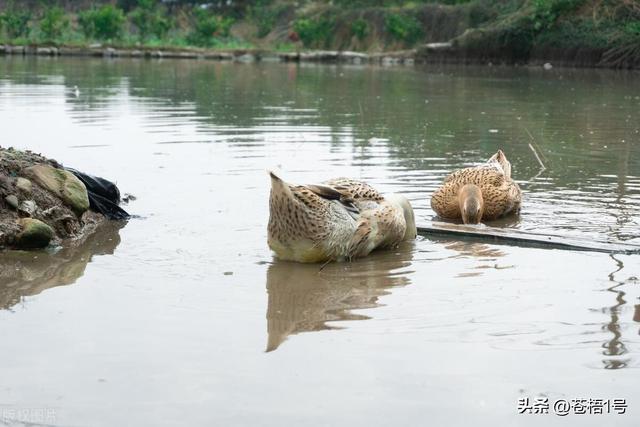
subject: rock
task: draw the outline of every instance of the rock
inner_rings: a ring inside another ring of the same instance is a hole
[[[19,177],[17,180],[16,184],[16,188],[22,192],[22,193],[29,194],[32,192],[32,185],[31,181],[25,178]]]
[[[429,43],[425,45],[426,50],[434,52],[435,51],[444,51],[452,49],[453,45],[451,42],[440,42],[436,43]]]
[[[202,56],[206,59],[217,60],[233,60],[234,57],[233,54],[225,52],[207,52]]]
[[[255,55],[248,53],[247,53],[234,57],[234,60],[238,62],[246,62],[244,63],[253,62],[257,61]]]
[[[350,62],[356,64],[360,64],[369,60],[369,55],[360,52],[348,51],[343,51],[339,53],[339,61]]]
[[[13,195],[9,195],[5,197],[5,201],[14,209],[17,209],[19,205],[19,202],[17,196]]]
[[[36,203],[32,200],[26,200],[21,203],[18,207],[18,211],[30,217],[34,214],[37,208],[37,207]]]
[[[22,229],[22,231],[16,236],[16,240],[15,242],[17,247],[23,249],[29,249],[42,248],[47,247],[54,235],[54,231],[50,226],[39,220],[31,218],[21,218],[18,222]]]
[[[301,55],[297,52],[283,52],[278,54],[279,59],[284,62],[288,62],[299,61]]]
[[[107,47],[107,48],[103,50],[103,56],[106,57],[111,57],[116,56],[117,53],[115,49],[111,47]]]
[[[388,57],[387,55],[387,57],[383,57],[381,60],[381,64],[384,66],[389,66],[394,65],[397,63],[397,59],[392,57]]]
[[[38,164],[24,169],[24,173],[32,178],[36,183],[58,196],[79,215],[89,209],[89,203],[88,194],[85,186],[74,174],[62,169],[57,169],[51,166],[44,164]]]

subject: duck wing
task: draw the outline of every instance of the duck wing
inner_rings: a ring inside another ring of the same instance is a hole
[[[374,201],[378,202],[383,200],[385,198],[374,188],[365,182],[347,178],[336,178],[325,182],[324,184],[329,186],[342,194],[346,197],[355,201]]]
[[[329,200],[333,200],[337,201],[343,205],[347,211],[353,214],[359,214],[359,209],[355,204],[353,198],[347,193],[339,191],[335,188],[327,185],[319,184],[313,184],[304,186],[313,193],[318,196],[324,199]]]
[[[499,169],[492,165],[483,165],[481,166],[462,169],[455,171],[445,178],[443,185],[453,187],[456,192],[458,188],[468,184],[474,184],[480,186],[481,188],[486,185],[499,187],[505,182],[506,177],[501,168]]]

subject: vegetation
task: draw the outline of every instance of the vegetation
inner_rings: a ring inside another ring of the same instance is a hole
[[[106,4],[101,7],[80,12],[78,16],[78,22],[85,37],[100,40],[111,40],[120,38],[122,34],[123,26],[125,19],[124,14],[122,10],[110,4]]]
[[[158,39],[162,39],[166,37],[172,25],[170,18],[168,17],[165,9],[161,7],[156,0],[139,0],[136,7],[131,11],[129,15],[131,22],[137,29],[139,41],[143,42],[147,40],[151,37]]]
[[[40,30],[44,39],[47,41],[53,41],[62,39],[70,27],[70,21],[64,10],[62,8],[53,6],[52,8],[45,10],[42,18],[40,22]]]
[[[405,42],[410,45],[414,44],[420,39],[423,34],[422,26],[418,20],[411,15],[406,14],[391,13],[386,16],[385,25],[386,30],[392,37]]]
[[[396,50],[418,48],[425,43],[452,41],[469,56],[519,61],[546,55],[594,55],[601,58],[601,65],[620,67],[640,66],[640,1],[636,0],[281,0],[236,0],[232,2],[196,0],[104,0],[78,1],[0,0],[0,43],[27,44],[51,43],[58,44],[77,44],[108,43],[123,46],[143,46],[231,48],[256,46],[277,50],[294,50],[302,48],[363,50]]]
[[[309,18],[303,18],[294,22],[293,29],[305,47],[326,47],[331,39],[334,25],[330,19],[324,18],[315,19]]]

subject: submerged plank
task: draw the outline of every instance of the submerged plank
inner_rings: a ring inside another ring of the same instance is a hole
[[[640,254],[640,245],[597,241],[566,236],[550,235],[528,232],[512,229],[506,229],[487,226],[466,225],[441,222],[432,222],[429,226],[417,227],[419,234],[426,237],[433,236],[475,240],[494,243],[527,247],[599,252],[617,254]]]

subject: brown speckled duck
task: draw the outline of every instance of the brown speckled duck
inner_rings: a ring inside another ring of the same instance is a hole
[[[344,178],[334,179],[319,185],[290,185],[270,171],[271,182],[270,205],[270,215],[268,227],[268,245],[279,259],[303,262],[340,261],[368,255],[373,249],[394,246],[402,241],[414,239],[417,235],[413,210],[408,200],[403,196],[395,194],[383,195],[364,182]]]
[[[441,217],[447,219],[461,219],[466,224],[477,224],[484,220],[493,220],[514,212],[519,212],[521,201],[521,191],[518,185],[511,179],[511,165],[502,151],[498,150],[486,163],[480,166],[458,170],[448,176],[441,187],[432,194],[431,201],[431,208]]]

